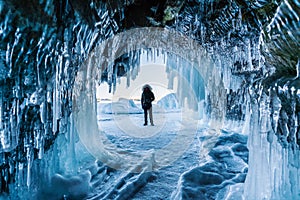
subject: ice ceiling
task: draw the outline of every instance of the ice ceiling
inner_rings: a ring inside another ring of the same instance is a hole
[[[78,109],[78,102],[84,101],[72,97],[86,98],[92,103],[94,96],[83,96],[79,94],[81,89],[89,91],[92,85],[86,84],[86,80],[95,75],[97,81],[108,81],[112,86],[116,77],[129,74],[138,64],[139,51],[132,51],[140,48],[129,46],[144,40],[145,34],[149,37],[156,34],[165,36],[167,42],[160,44],[148,44],[145,48],[154,47],[161,51],[169,51],[178,55],[184,55],[188,48],[197,52],[190,58],[182,56],[189,60],[201,63],[201,59],[207,59],[212,70],[201,74],[204,78],[206,91],[205,95],[206,115],[211,120],[229,120],[244,122],[244,131],[249,134],[248,146],[249,150],[249,170],[246,181],[245,197],[249,199],[268,199],[299,198],[300,181],[292,177],[299,177],[300,109],[300,78],[299,18],[300,2],[296,0],[248,1],[241,0],[169,1],[140,1],[136,0],[128,1],[67,0],[63,1],[43,0],[37,1],[23,0],[0,1],[1,20],[0,25],[0,109],[0,121],[1,141],[0,148],[1,192],[14,191],[15,188],[9,188],[11,183],[16,183],[20,188],[33,186],[36,175],[31,174],[32,168],[39,168],[38,160],[43,158],[46,152],[53,151],[47,162],[40,165],[44,167],[55,164],[54,168],[45,173],[50,176],[73,162],[71,158],[63,164],[55,158],[60,152],[60,146],[56,146],[55,140],[61,140],[61,147],[66,143],[68,154],[73,155],[72,144],[75,136],[71,134],[74,123],[73,115]],[[103,42],[119,34],[138,29],[149,32],[141,35],[137,32],[137,41],[108,42],[108,48],[101,50]],[[97,59],[93,59],[93,54],[98,47],[101,52]],[[169,40],[181,34],[180,42]],[[126,55],[115,51],[119,49],[126,49]],[[97,73],[93,74],[89,67],[97,67]],[[59,135],[65,135],[65,140],[59,139]],[[95,63],[105,63],[100,66],[92,65]],[[118,66],[122,66],[123,71],[118,71]],[[272,162],[277,159],[283,162]],[[200,57],[197,53],[206,55]]]

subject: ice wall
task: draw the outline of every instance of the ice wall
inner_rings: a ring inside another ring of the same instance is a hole
[[[294,11],[299,9],[299,1],[284,1],[279,4],[274,18],[267,27],[263,30],[261,50],[265,60],[265,67],[263,71],[266,78],[255,87],[250,90],[250,111],[248,131],[250,135],[248,143],[249,152],[249,170],[245,187],[245,198],[266,199],[296,199],[300,197],[299,188],[300,167],[299,162],[299,104],[299,57],[299,35],[300,25],[294,21],[299,21],[299,15]],[[267,74],[266,72],[267,67],[271,69]],[[276,68],[276,72],[272,72],[272,69]],[[283,35],[279,39],[278,35]],[[283,47],[283,43],[288,45]],[[289,56],[290,60],[285,60]]]
[[[208,51],[219,68],[227,94],[226,120],[243,121],[244,132],[249,135],[248,147],[250,151],[249,164],[249,171],[245,186],[245,199],[288,199],[299,198],[299,179],[294,177],[299,177],[299,101],[299,79],[297,73],[299,62],[299,22],[299,14],[294,10],[299,8],[299,1],[291,1],[275,2],[269,3],[261,1],[257,2],[244,2],[243,7],[250,4],[254,10],[246,13],[232,1],[230,5],[230,14],[224,12],[219,15],[211,10],[218,7],[214,2],[208,2],[212,6],[203,6],[200,15],[192,16],[190,12],[200,12],[191,8],[184,10],[180,16],[181,21],[173,26],[202,42],[209,38],[213,45],[204,42],[204,46],[208,45]],[[254,27],[244,26],[243,21],[252,15],[257,22],[248,22],[262,27],[251,32]],[[225,23],[217,23],[207,27],[202,22],[210,18],[216,17]],[[234,43],[231,37],[236,34],[244,38],[242,43]],[[235,13],[236,18],[232,19],[229,15]],[[223,37],[219,38],[221,32],[223,33]],[[231,122],[227,124],[238,125]],[[255,31],[261,31],[258,35]],[[203,17],[203,13],[208,14]],[[288,61],[287,57],[292,59]]]
[[[246,130],[249,134],[248,146],[249,152],[249,169],[245,185],[245,198],[268,199],[295,199],[299,198],[299,163],[299,147],[295,141],[287,142],[288,135],[277,135],[276,137],[275,130],[279,131],[279,125],[284,127],[286,131],[290,130],[292,135],[294,132],[293,127],[283,123],[279,120],[288,120],[287,118],[279,117],[279,112],[284,112],[279,99],[276,95],[276,91],[271,91],[270,97],[265,94],[263,94],[259,100],[257,98],[251,97],[251,113],[249,117],[249,125]],[[289,118],[289,120],[295,120],[295,118]]]
[[[74,147],[76,136],[71,116],[72,108],[72,89],[77,71],[81,63],[95,45],[102,38],[108,37],[117,31],[118,27],[109,14],[104,4],[91,4],[88,10],[98,17],[98,26],[91,26],[80,12],[74,10],[78,3],[67,1],[54,1],[50,0],[34,2],[28,1],[21,6],[18,2],[12,1],[0,2],[1,20],[1,29],[0,33],[1,39],[0,90],[0,142],[1,195],[7,193],[14,199],[22,198],[30,199],[42,185],[49,184],[52,177],[57,173],[64,175],[77,175],[77,170]]]

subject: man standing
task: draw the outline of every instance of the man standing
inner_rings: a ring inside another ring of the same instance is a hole
[[[147,116],[148,115],[147,113],[149,110],[149,116],[151,125],[154,126],[153,120],[152,109],[152,100],[153,102],[155,98],[153,92],[151,91],[152,89],[150,85],[147,84],[143,86],[143,91],[142,95],[141,100],[142,107],[144,111],[144,118],[145,122],[144,125],[145,127],[148,123]]]

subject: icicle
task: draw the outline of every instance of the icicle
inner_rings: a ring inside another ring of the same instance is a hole
[[[297,72],[297,78],[300,78],[300,60],[299,58],[296,66]]]
[[[11,140],[10,139],[9,126],[7,122],[5,120],[4,125],[3,129],[0,132],[0,138],[2,147],[4,151],[7,151],[10,147]]]
[[[39,145],[38,154],[38,159],[42,159],[44,155],[44,136],[41,136]]]
[[[241,8],[239,8],[239,12],[236,26],[236,30],[240,30],[242,26],[242,13]]]
[[[26,150],[27,154],[26,153],[27,162],[27,181],[26,181],[28,189],[31,185],[31,170],[33,159],[32,153],[32,149],[29,145],[27,148],[27,152]]]
[[[45,100],[40,106],[40,118],[42,123],[45,124],[46,122],[46,109],[47,111]]]
[[[77,170],[77,166],[76,155],[75,146],[76,140],[75,142],[76,134],[76,128],[75,128],[73,115],[71,113],[70,120],[70,124],[69,122],[68,127],[67,134],[69,135],[68,139],[68,143],[67,156],[68,157],[67,162],[68,163],[67,165],[70,170],[74,173],[75,172],[76,174]]]
[[[272,107],[271,105],[272,111],[272,119],[273,127],[272,127],[274,132],[277,132],[278,121],[279,119],[280,112],[282,105],[281,107],[281,102],[276,93],[276,89],[274,87],[271,91],[271,103]]]
[[[57,110],[56,106],[57,108],[57,102],[56,104],[57,98],[56,100],[56,95],[57,91],[55,86],[54,90],[53,97],[52,103],[53,101],[53,111],[52,109],[53,115],[53,120],[52,122],[53,126],[52,124],[53,128],[52,129],[54,135],[56,133],[58,128],[57,125],[56,114]]]
[[[247,60],[248,66],[246,67],[248,67],[247,71],[252,71],[253,69],[252,63],[251,48],[251,44],[250,40],[246,40],[247,48]]]
[[[17,100],[15,99],[13,102],[12,109],[10,115],[10,130],[9,130],[11,134],[11,143],[10,145],[13,150],[18,144],[18,136],[16,116],[18,114],[16,113],[17,107],[16,109],[17,104]]]
[[[12,54],[9,53],[12,51],[12,47],[11,47],[10,43],[7,43],[6,58],[6,65],[9,66],[10,69],[9,72],[8,76],[10,76],[12,68],[12,64],[11,61],[12,63],[11,58]]]
[[[3,111],[4,106],[3,99],[3,94],[1,90],[0,93],[0,130],[2,130],[4,125],[3,126],[4,115],[3,117],[4,109]]]
[[[269,115],[270,117],[269,108],[269,102],[265,96],[261,97],[263,98],[261,102],[260,103],[260,132],[264,134],[269,132],[270,130],[270,119]]]
[[[61,78],[63,72],[62,68],[63,68],[63,59],[62,55],[60,56],[59,57],[59,61],[57,65],[56,66],[56,76],[54,89],[53,100],[53,134],[57,134],[56,133],[58,129],[58,120],[60,119],[61,113],[61,94],[60,90]]]
[[[22,185],[24,178],[24,171],[23,173],[24,169],[24,163],[20,162],[18,162],[17,165],[17,171],[16,169],[17,175],[17,180],[18,186]]]

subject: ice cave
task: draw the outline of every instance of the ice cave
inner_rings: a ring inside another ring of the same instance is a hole
[[[108,0],[0,0],[0,46],[0,200],[102,200],[110,199],[157,200],[168,199],[175,200],[295,200],[300,198],[300,0]],[[143,111],[140,99],[141,89],[144,84],[150,84],[156,97],[152,105],[154,126],[143,126]]]

